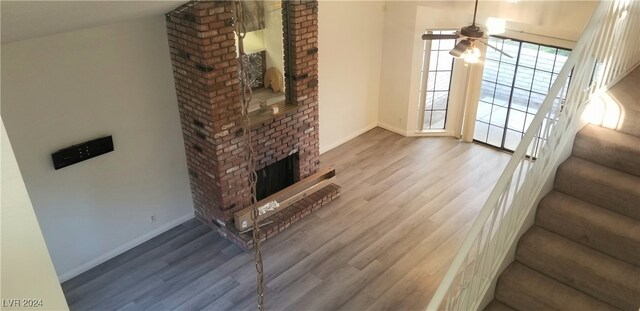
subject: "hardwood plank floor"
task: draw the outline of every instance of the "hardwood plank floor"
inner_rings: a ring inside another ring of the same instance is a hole
[[[507,154],[475,144],[462,143],[452,138],[409,138],[376,128],[321,156],[322,166],[335,166],[342,193],[340,198],[263,244],[267,310],[421,310],[425,307],[490,191],[509,158]],[[62,284],[71,310],[255,310],[255,272],[251,254],[243,251],[195,220],[190,220],[143,244]]]

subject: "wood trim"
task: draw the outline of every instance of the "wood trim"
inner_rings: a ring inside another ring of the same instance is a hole
[[[331,168],[325,168],[318,171],[318,172],[270,196],[261,200],[255,204],[237,211],[234,215],[234,226],[240,231],[246,230],[250,226],[254,224],[251,218],[252,209],[256,206],[262,206],[274,200],[280,204],[276,211],[270,211],[259,216],[258,221],[261,221],[276,213],[285,209],[289,206],[298,201],[334,182],[335,182],[335,169]],[[241,226],[244,222],[246,226]]]

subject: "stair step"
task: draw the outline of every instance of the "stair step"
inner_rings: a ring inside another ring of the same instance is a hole
[[[628,217],[580,200],[557,191],[551,191],[539,204],[536,217],[536,225],[567,238],[600,251],[621,260],[640,267],[640,221]]]
[[[620,109],[624,112],[622,115],[618,126],[615,130],[623,133],[636,136],[640,136],[640,122],[636,121],[640,119],[640,107],[633,106],[625,107],[624,106]]]
[[[593,204],[603,207],[638,220],[640,220],[640,177],[629,174],[600,165],[572,156],[559,166],[556,176],[554,186],[557,190]]]
[[[616,130],[622,132],[640,137],[640,88],[638,87],[640,84],[640,67],[637,67],[628,75],[612,87],[607,93],[611,98],[615,105],[619,105],[619,109],[621,112],[620,118]]]
[[[586,160],[615,169],[640,177],[640,137],[623,133],[593,125],[586,125],[576,136],[573,148],[573,155]]]
[[[494,299],[493,301],[492,301],[486,306],[484,310],[487,311],[514,311],[516,310]]]
[[[541,273],[613,306],[625,310],[637,310],[640,305],[640,268],[625,262],[616,259],[605,254],[562,237],[534,225],[520,239],[516,253],[516,260]]]
[[[511,264],[502,274],[499,279],[496,288],[496,299],[505,304],[521,311],[558,310],[572,310],[581,311],[588,310],[592,311],[601,310],[616,310],[614,307],[609,305],[548,277],[516,261]]]

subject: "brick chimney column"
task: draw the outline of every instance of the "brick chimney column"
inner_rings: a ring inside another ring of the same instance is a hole
[[[250,204],[245,142],[242,132],[241,107],[232,8],[231,1],[199,1],[189,3],[167,14],[166,23],[178,103],[196,216],[206,224],[227,227],[234,212]],[[317,1],[297,1],[282,1],[285,67],[287,83],[287,102],[295,105],[295,109],[258,124],[251,124],[256,169],[264,167],[295,153],[299,156],[299,180],[317,172],[319,165],[318,96]]]

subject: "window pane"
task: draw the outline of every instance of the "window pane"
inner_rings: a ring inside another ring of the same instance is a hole
[[[518,132],[510,130],[507,130],[506,132],[504,148],[512,151],[516,151],[515,150],[520,142],[522,137],[522,134]]]
[[[516,57],[519,53],[520,47],[520,43],[516,41],[512,40],[506,40],[505,42],[504,40],[503,51],[506,53],[514,57],[510,58],[505,56],[501,58],[502,63],[516,64]]]
[[[501,85],[497,85],[493,103],[500,106],[504,107],[508,107],[510,95],[511,93],[511,87],[509,86]]]
[[[430,128],[431,122],[431,112],[426,112],[424,118],[424,123],[423,128],[427,129]]]
[[[491,48],[487,48],[487,57],[485,58],[492,60],[499,61],[502,55],[497,51]],[[490,44],[498,48],[502,48],[504,40],[493,37],[489,37],[489,44]]]
[[[434,129],[444,129],[444,127],[446,112],[444,111],[433,111],[431,123],[431,128]]]
[[[520,55],[519,65],[534,68],[536,67],[536,63],[538,50],[538,45],[536,45],[529,43],[523,43],[521,48]]]
[[[447,106],[448,96],[448,91],[436,91],[438,92],[434,92],[434,100],[433,109],[436,110],[446,110]]]
[[[431,43],[431,49],[432,51],[436,51],[440,49],[440,44],[442,40],[432,40]]]
[[[507,117],[507,108],[498,106],[493,106],[492,111],[490,123],[493,125],[498,125],[496,126],[504,127]]]
[[[429,71],[427,81],[427,91],[430,91],[435,89],[436,73],[435,71]]]
[[[531,89],[532,82],[534,77],[534,70],[529,68],[521,67],[518,70],[515,82],[515,87],[517,87],[523,89]]]
[[[425,111],[426,110],[432,110],[433,108],[433,104],[434,96],[433,92],[427,92],[426,97]]]
[[[496,85],[495,83],[494,83],[483,81],[481,87],[481,91],[480,100],[483,101],[489,102],[493,102],[493,95],[495,91]]]
[[[531,94],[531,98],[529,103],[528,112],[533,113],[537,113],[537,112],[539,108],[542,104],[544,100],[545,96],[545,95],[533,92]]]
[[[437,63],[437,70],[441,71],[452,70],[452,57],[449,53],[449,51],[440,51],[438,52],[439,54]]]
[[[489,133],[487,139],[487,143],[496,146],[501,146],[503,134],[505,129],[491,125],[489,127]]]
[[[492,109],[492,105],[489,103],[482,101],[480,101],[478,107],[476,120],[488,123],[490,122],[491,115]]]
[[[526,113],[519,111],[520,110],[511,109],[509,115],[507,128],[522,132],[524,128]]]
[[[551,73],[537,70],[536,69],[533,84],[531,88],[531,90],[537,92],[545,94],[547,93],[551,85]]]
[[[488,127],[490,126],[486,123],[482,122],[476,122],[475,125],[474,135],[474,139],[486,143],[487,141]]]
[[[561,69],[566,61],[571,51],[559,49],[556,57],[556,61],[554,67],[554,72],[559,73]]]
[[[496,81],[500,84],[507,85],[512,85],[515,72],[515,65],[507,64],[502,63],[498,72],[498,81]]]
[[[529,99],[531,95],[529,91],[517,88],[514,88],[514,90],[512,100],[512,107],[514,107],[517,109],[523,110],[523,111],[527,109],[527,105],[529,104]]]
[[[451,77],[451,71],[442,71],[437,73],[435,81],[435,89],[433,90],[442,91],[448,91],[449,89],[449,85]]]
[[[438,51],[436,49],[435,51],[432,43],[432,49],[430,53],[428,54],[430,55],[429,62],[429,72],[437,70]]]
[[[538,69],[548,71],[550,72],[554,70],[555,54],[557,53],[557,49],[555,48],[541,46],[536,67]]]
[[[499,67],[499,62],[497,61],[487,59],[485,63],[485,65],[483,75],[483,80],[494,82],[498,81],[497,80],[497,76]]]

